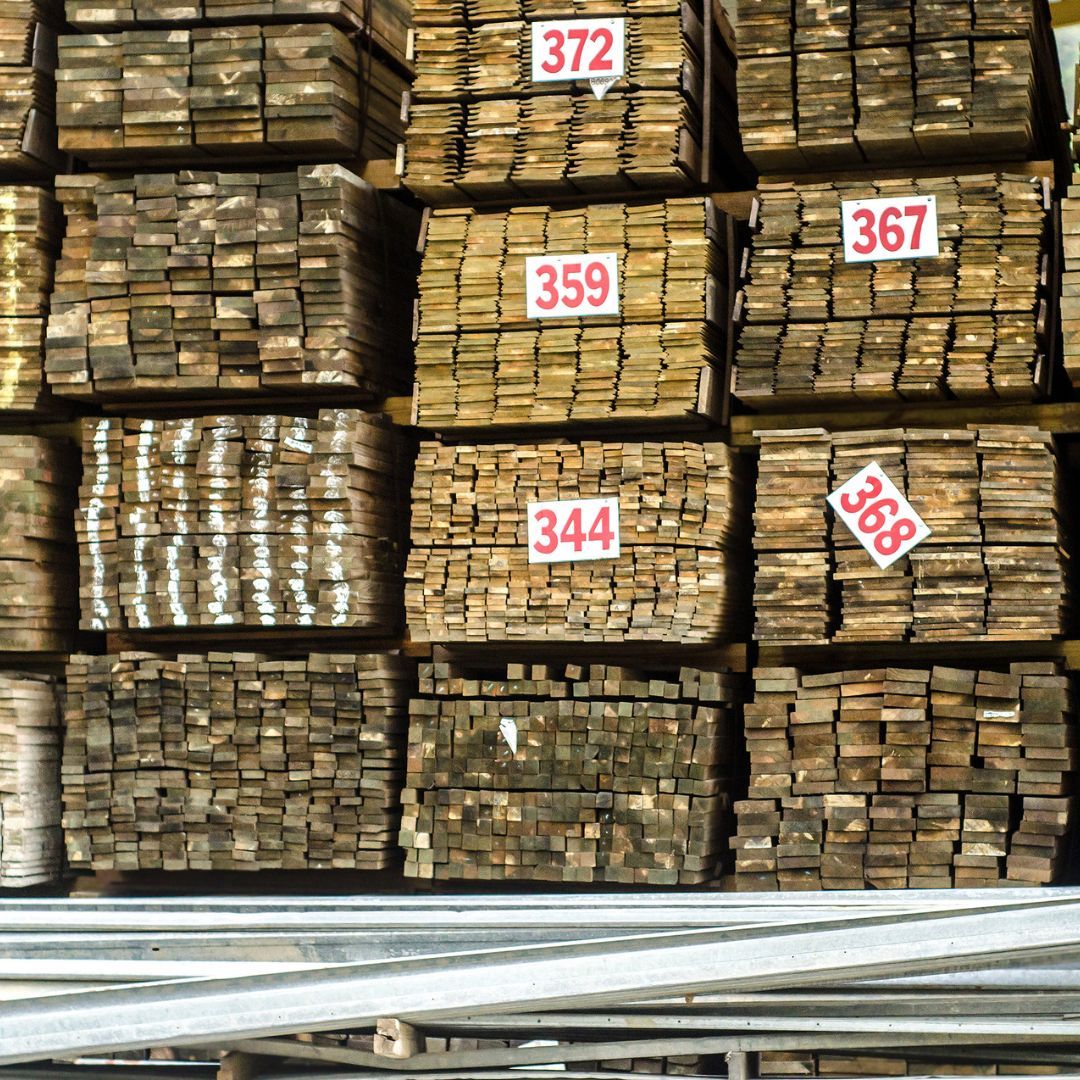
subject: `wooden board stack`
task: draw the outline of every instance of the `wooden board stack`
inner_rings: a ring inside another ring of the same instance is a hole
[[[738,564],[744,528],[744,471],[738,455],[725,446],[682,443],[584,442],[576,444],[421,445],[413,483],[412,544],[406,574],[406,610],[411,640],[440,642],[529,641],[601,642],[652,641],[691,644],[737,636],[742,606]],[[612,560],[529,564],[527,507],[530,502],[618,497],[620,554]]]
[[[351,388],[379,397],[406,391],[416,267],[415,250],[420,218],[413,209],[381,193],[340,166],[322,165],[268,173],[183,172],[108,179],[92,176],[58,177],[57,190],[68,220],[48,324],[46,370],[51,386],[61,395],[100,399],[141,392],[145,395]]]
[[[509,200],[574,193],[672,192],[744,177],[748,171],[738,138],[733,37],[720,4],[698,0],[659,0],[644,6],[624,0],[603,4],[603,15],[625,18],[625,72],[599,101],[583,82],[532,82],[531,19],[545,17],[533,3],[522,0],[498,6],[417,3],[415,49],[417,78],[407,100],[408,125],[404,183],[432,205],[461,205],[486,199]],[[553,5],[547,17],[586,16],[588,5]]]
[[[1061,212],[1064,258],[1061,279],[1061,292],[1060,305],[1063,340],[1063,360],[1066,373],[1073,387],[1080,387],[1080,185],[1074,184],[1069,187],[1067,197],[1061,202]]]
[[[0,173],[5,177],[45,178],[59,167],[55,113],[56,31],[63,24],[62,6],[59,0],[6,0],[0,12]]]
[[[123,30],[112,34],[65,35],[59,39],[57,114],[60,148],[98,166],[175,162],[197,163],[217,159],[266,159],[349,160],[393,157],[401,137],[400,98],[407,81],[338,27],[324,23]]]
[[[740,120],[746,154],[762,172],[909,162],[1015,160],[1056,157],[1063,148],[1060,126],[1065,113],[1048,5],[1040,0],[959,0],[953,3],[884,4],[876,0],[791,5],[773,0],[738,0],[738,87]]]
[[[1055,663],[1015,663],[1007,671],[885,668],[810,675],[793,668],[755,669],[756,699],[743,710],[751,773],[747,799],[736,803],[737,833],[731,842],[736,856],[736,888],[751,889],[944,888],[1050,884],[1063,871],[1076,804],[1073,794],[1078,756],[1072,681]]]
[[[60,828],[61,814],[59,774],[61,732],[55,680],[51,677],[5,672],[0,674],[0,888],[18,888],[55,880],[62,868],[63,841]]]
[[[64,652],[70,647],[75,616],[75,574],[72,521],[77,465],[64,442],[30,435],[0,434],[0,645],[0,652]]]
[[[1055,332],[1049,325],[1050,282],[1047,268],[1054,241],[1053,208],[1047,179],[1011,174],[763,186],[759,193],[759,226],[746,261],[740,311],[744,321],[737,344],[735,394],[746,405],[757,410],[888,400],[983,399],[1032,400],[1049,388],[1050,367],[1047,357]],[[940,255],[934,258],[853,263],[845,262],[840,203],[852,199],[935,196],[939,223]]]
[[[397,654],[343,655],[314,654],[294,660],[274,660],[249,653],[216,652],[165,658],[139,652],[100,657],[75,655],[68,664],[62,773],[65,839],[69,863],[75,869],[145,870],[381,869],[395,863],[408,698],[415,684],[415,665]]]
[[[354,628],[389,635],[399,627],[409,445],[385,417],[348,410],[322,410],[317,419],[287,416],[213,416],[171,420],[89,419],[84,422],[84,476],[76,519],[81,571],[82,628],[92,630],[214,626]]]
[[[1038,1076],[1068,1072],[1067,1065],[1027,1064],[1010,1056],[1007,1062],[996,1064],[950,1056],[948,1051],[942,1048],[921,1051],[908,1058],[903,1050],[882,1051],[880,1055],[867,1051],[856,1054],[770,1051],[760,1054],[758,1075],[765,1080],[781,1080],[785,1078],[832,1077],[848,1080],[856,1078],[925,1077]]]
[[[510,665],[493,676],[465,672],[445,664],[421,664],[420,697],[412,702],[401,844],[406,852],[406,874],[417,878],[671,885],[705,882],[714,878],[729,830],[735,727],[735,682],[729,674],[683,668],[676,677],[600,665]]]
[[[728,284],[728,218],[707,198],[685,198],[645,204],[608,204],[561,210],[540,206],[496,212],[435,211],[428,227],[420,284],[417,354],[417,420],[421,426],[437,430],[607,419],[694,419],[718,391],[726,341]],[[535,320],[527,319],[525,263],[527,255],[580,255],[584,253],[615,253],[619,263],[619,315]]]
[[[1068,622],[1066,535],[1058,462],[1052,436],[1033,428],[988,425],[969,430],[892,430],[830,435],[822,429],[758,433],[761,443],[754,539],[757,556],[754,638],[768,645],[806,645],[897,640],[933,641],[956,639],[1046,640],[1063,635]],[[882,571],[826,505],[825,496],[876,460],[931,529],[933,534],[906,556]]]

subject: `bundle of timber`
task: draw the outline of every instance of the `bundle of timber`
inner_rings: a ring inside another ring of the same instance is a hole
[[[58,0],[6,0],[0,11],[0,170],[6,176],[45,177],[60,166],[55,114],[56,31],[63,22],[62,6]]]
[[[727,181],[741,188],[748,169],[739,141],[735,92],[734,39],[721,6],[711,0],[693,0],[658,0],[647,5],[620,0],[604,4],[602,15],[621,17],[621,47],[612,30],[581,29],[580,49],[572,31],[567,42],[559,29],[544,35],[543,45],[552,55],[533,58],[533,18],[548,17],[532,3],[510,4],[501,9],[431,4],[418,6],[415,45],[417,79],[407,101],[408,122],[405,184],[433,205],[575,193],[682,190]],[[588,81],[533,81],[534,58],[549,72],[576,53],[580,56],[600,50],[595,60],[615,73],[600,100],[589,90]],[[567,5],[551,5],[554,19],[568,15]],[[573,16],[589,15],[588,5],[574,3]]]
[[[90,419],[84,422],[84,476],[76,518],[81,570],[82,628],[95,630],[244,625],[356,628],[391,634],[399,627],[409,446],[385,418],[349,410],[322,410],[317,420],[290,416],[214,416],[170,420]]]
[[[967,430],[890,430],[831,435],[821,429],[762,432],[754,528],[757,571],[755,590],[755,638],[769,645],[792,645],[899,640],[976,639],[1043,640],[1063,635],[1068,623],[1066,536],[1057,457],[1052,436],[1031,427],[986,426]],[[932,532],[910,552],[883,570],[827,505],[826,496],[876,462]]]
[[[1047,358],[1057,330],[1050,326],[1049,305],[1055,286],[1048,267],[1055,240],[1049,179],[1020,175],[988,174],[942,178],[764,185],[759,194],[758,228],[746,261],[740,311],[744,322],[737,345],[735,396],[757,410],[869,400],[930,400],[950,397],[1032,400],[1048,388],[1052,370]],[[846,262],[841,208],[844,201],[876,198],[932,199],[936,204],[939,254],[934,258]]]
[[[59,771],[60,757],[60,726],[55,680],[50,677],[3,671],[0,675],[0,888],[26,887],[58,878],[62,863],[62,849]]]
[[[748,798],[737,803],[736,887],[750,889],[936,888],[1047,884],[1059,877],[1067,855],[1076,803],[1073,797],[1077,753],[1072,682],[1055,663],[1016,663],[1005,673],[935,667],[932,671],[889,668],[810,675],[793,668],[756,669],[756,697],[743,713],[751,768]]]
[[[343,655],[314,654],[297,660],[276,660],[248,653],[218,652],[170,657],[134,652],[102,657],[75,655],[68,666],[62,775],[64,837],[72,868],[138,870],[382,869],[395,861],[408,696],[415,685],[415,665],[397,654]]]
[[[1063,340],[1063,356],[1066,373],[1073,387],[1080,387],[1080,185],[1069,186],[1067,198],[1062,200],[1061,212],[1064,254],[1060,303]]]
[[[401,839],[408,875],[423,878],[479,880],[530,880],[668,885],[704,882],[714,878],[729,832],[735,740],[735,681],[729,674],[683,668],[677,677],[601,665],[556,667],[512,664],[494,675],[465,672],[444,664],[421,664],[420,697],[411,703],[408,760]]]
[[[110,34],[68,35],[59,38],[57,113],[60,148],[99,166],[244,158],[369,159],[392,157],[401,138],[400,98],[407,81],[342,30],[325,22],[288,24],[128,30]]]
[[[843,167],[865,163],[1053,158],[1065,152],[1060,125],[1067,118],[1047,0],[957,0],[946,5],[930,0],[899,4],[868,0],[838,0],[794,5],[776,0],[738,0],[738,88],[740,121],[746,153],[761,171]]]
[[[70,646],[76,606],[76,585],[72,522],[77,463],[64,442],[30,435],[0,434],[0,652],[65,652]]]
[[[991,1047],[983,1053],[966,1057],[961,1054],[951,1056],[944,1049],[928,1048],[910,1056],[903,1050],[883,1051],[879,1054],[863,1051],[857,1054],[770,1051],[760,1054],[758,1074],[764,1080],[809,1077],[859,1078],[920,1077],[1037,1076],[1068,1072],[1068,1065],[1048,1065],[1043,1061],[1033,1064],[1022,1062],[1013,1052],[1001,1063],[989,1061],[994,1055]]]
[[[611,204],[561,210],[540,206],[498,212],[436,211],[429,221],[421,275],[417,351],[417,421],[422,427],[442,429],[606,419],[686,419],[715,413],[728,327],[730,220],[707,198],[682,198],[641,205]],[[555,316],[529,317],[528,291],[535,289],[539,314],[556,299]],[[566,295],[579,301],[566,308],[560,300],[566,279]]]
[[[42,189],[30,186],[1,186],[0,191],[0,412],[35,412],[47,404],[42,365],[45,322],[53,280],[56,251],[59,241],[59,226],[57,210],[51,195]]]
[[[406,574],[406,611],[411,640],[440,642],[531,641],[601,642],[656,641],[691,644],[738,636],[743,585],[738,569],[744,527],[745,473],[738,455],[725,446],[682,443],[583,442],[575,444],[448,446],[438,443],[421,444],[413,486],[412,544]],[[565,521],[549,508],[547,523],[531,511],[532,503],[617,499],[616,508],[568,507]],[[586,540],[604,544],[580,561]],[[547,544],[557,538],[563,553]],[[544,535],[532,535],[539,522]]]
[[[135,392],[276,391],[348,386],[378,397],[407,390],[419,216],[412,208],[382,194],[340,166],[322,165],[270,173],[177,172],[112,179],[87,175],[58,177],[57,190],[67,216],[67,231],[56,276],[47,333],[46,373],[55,391],[65,396],[102,398]]]

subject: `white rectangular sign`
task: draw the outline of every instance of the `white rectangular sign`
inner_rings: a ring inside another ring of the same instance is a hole
[[[591,18],[540,22],[533,23],[531,34],[532,82],[546,82],[584,80],[601,80],[609,85],[625,74],[625,18]]]
[[[828,502],[846,526],[859,541],[880,568],[886,569],[931,535],[931,530],[916,513],[904,496],[877,463],[873,462],[828,496]]]
[[[842,202],[842,214],[845,261],[849,263],[935,257],[939,255],[938,221],[935,196],[846,200]]]
[[[538,319],[619,315],[619,257],[614,253],[560,256],[526,256],[526,298],[528,319]]]
[[[546,563],[616,559],[620,554],[619,505],[617,497],[527,504],[529,563]]]

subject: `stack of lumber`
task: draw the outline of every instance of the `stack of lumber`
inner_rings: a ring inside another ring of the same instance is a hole
[[[59,166],[55,112],[56,30],[64,22],[60,0],[6,0],[0,12],[0,170],[6,176],[45,177]]]
[[[736,803],[736,887],[754,889],[940,888],[1052,883],[1063,871],[1076,804],[1073,797],[1078,744],[1073,721],[1074,694],[1070,678],[1054,663],[1016,663],[1006,672],[935,667],[932,671],[885,668],[810,675],[793,668],[755,669],[756,699],[743,710],[751,773],[747,800]]]
[[[714,878],[729,830],[735,736],[735,679],[727,674],[683,668],[677,677],[601,665],[556,667],[512,664],[494,675],[475,676],[444,664],[421,664],[419,698],[411,703],[407,773],[401,839],[408,876],[439,879],[595,882],[659,885],[700,883]]]
[[[76,592],[72,521],[77,465],[64,442],[30,435],[4,434],[0,436],[0,652],[63,652],[69,648],[75,618]]]
[[[781,1080],[785,1078],[817,1077],[856,1078],[921,1077],[1036,1076],[1067,1072],[1069,1066],[1022,1063],[1012,1053],[1001,1065],[950,1057],[945,1049],[921,1050],[909,1059],[902,1050],[883,1051],[881,1057],[868,1051],[857,1054],[770,1051],[760,1054],[758,1075],[765,1080]]]
[[[409,97],[405,183],[418,195],[434,205],[576,193],[683,190],[747,173],[739,141],[735,97],[735,59],[720,23],[727,22],[718,4],[704,4],[714,25],[705,28],[701,1],[658,0],[645,6],[624,0],[603,4],[601,15],[625,18],[625,72],[600,101],[590,92],[588,82],[532,82],[531,19],[589,15],[586,4],[553,5],[546,15],[524,0],[486,9],[432,4],[417,6],[415,48],[417,78]],[[706,68],[707,31],[711,40],[711,67]]]
[[[57,178],[57,191],[68,220],[48,322],[46,372],[54,391],[65,396],[101,398],[143,391],[159,393],[280,391],[332,387],[358,388],[378,397],[405,390],[415,282],[415,244],[420,222],[416,211],[386,196],[340,166],[324,165],[271,173],[178,172],[113,179],[84,175]]]
[[[0,412],[34,412],[47,404],[42,366],[42,350],[59,233],[58,213],[51,194],[39,188],[28,186],[0,186]]]
[[[1063,339],[1063,356],[1066,373],[1073,386],[1080,386],[1080,185],[1074,184],[1068,188],[1068,194],[1061,204],[1061,213],[1064,253],[1060,304]]]
[[[1048,5],[1040,0],[957,0],[947,3],[884,4],[877,0],[799,4],[738,0],[738,87],[740,119],[746,153],[761,171],[829,168],[903,161],[1013,160],[1055,156],[1061,146],[1059,124],[1065,118],[1057,55],[1053,42]]]
[[[436,211],[429,222],[421,276],[417,352],[417,413],[419,425],[434,429],[605,419],[680,419],[702,411],[703,382],[710,385],[725,354],[728,284],[727,219],[708,198],[685,198],[645,204],[613,204],[558,210],[538,205],[499,212]],[[588,254],[615,253],[618,259],[619,315],[533,320],[527,319],[525,269],[527,256]]]
[[[755,590],[755,639],[771,645],[803,645],[851,642],[996,638],[1006,640],[1040,640],[1061,636],[1068,622],[1064,512],[1057,457],[1051,435],[1033,428],[1004,425],[952,430],[884,430],[831,435],[822,429],[762,432],[753,540],[758,562]],[[876,461],[932,531],[930,537],[883,571],[825,503],[825,496]]]
[[[51,677],[5,672],[0,675],[0,888],[26,887],[58,878],[62,864],[62,849],[59,771],[61,736],[55,682]]]
[[[758,410],[790,408],[799,403],[831,404],[881,400],[985,399],[1032,400],[1043,391],[1050,373],[1046,358],[1053,336],[1048,324],[1049,283],[1045,269],[1054,241],[1049,183],[1037,177],[1005,174],[940,178],[764,185],[759,192],[759,226],[745,264],[741,310],[744,320],[737,347],[735,393],[742,402]],[[941,252],[937,258],[846,263],[840,210],[842,201],[892,197],[936,197]]]
[[[162,420],[110,418],[85,420],[83,432],[84,475],[76,518],[81,574],[82,628],[92,630],[214,626],[290,626],[354,628],[392,633],[400,622],[402,550],[409,447],[385,417],[348,410],[322,410],[317,419],[287,416],[215,416]]]
[[[294,660],[274,660],[250,653],[217,652],[165,658],[145,653],[72,657],[68,666],[62,777],[65,841],[72,868],[136,870],[382,869],[395,861],[408,696],[414,685],[415,667],[397,654],[343,655],[314,654]]]
[[[738,456],[726,446],[683,443],[584,442],[534,445],[465,445],[421,444],[413,482],[412,543],[406,574],[406,611],[411,640],[440,642],[533,641],[603,642],[656,641],[689,644],[736,636],[742,587],[738,567],[744,524],[744,472]],[[530,564],[527,521],[529,503],[617,497],[621,550],[617,559]]]
[[[371,159],[392,156],[401,137],[400,96],[406,81],[337,27],[324,23],[125,30],[109,34],[63,35],[59,41],[57,120],[61,149],[91,163],[128,165],[149,162],[197,162],[225,158]]]

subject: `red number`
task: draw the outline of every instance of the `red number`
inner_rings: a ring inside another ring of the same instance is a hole
[[[904,216],[916,219],[911,243],[911,247],[916,250],[920,247],[922,232],[925,222],[927,216],[928,208],[926,204],[915,204],[907,207],[904,212]]]
[[[877,238],[874,231],[875,218],[873,212],[868,209],[864,208],[853,213],[853,220],[860,225],[860,238],[852,245],[854,251],[860,255],[870,255],[877,246]]]
[[[533,545],[538,554],[549,555],[555,551],[558,545],[558,537],[554,530],[557,520],[556,514],[552,510],[544,509],[537,512],[535,516],[542,533],[542,539]]]
[[[580,306],[585,296],[585,288],[579,277],[583,266],[580,262],[569,262],[562,265],[562,282],[564,293],[563,301],[566,307],[575,308]]]
[[[612,545],[615,539],[615,535],[610,522],[610,509],[607,505],[600,508],[595,521],[589,533],[588,540],[601,542],[603,550],[608,550]]]
[[[858,525],[859,530],[865,533],[873,534],[884,528],[889,517],[895,516],[899,510],[899,505],[896,500],[885,498],[870,505],[863,513],[859,520]]]
[[[879,232],[881,245],[890,253],[896,253],[903,247],[905,239],[903,227],[899,224],[902,214],[898,207],[890,206],[882,212]]]
[[[611,285],[610,275],[606,266],[600,262],[595,262],[588,265],[585,272],[585,283],[591,291],[587,297],[588,303],[594,307],[601,307],[606,303],[610,293]]]
[[[559,303],[559,295],[554,286],[558,277],[555,267],[549,264],[544,264],[537,267],[535,271],[542,283],[542,293],[536,300],[536,306],[545,311],[553,310]]]
[[[866,476],[867,485],[856,497],[847,491],[842,495],[840,500],[841,506],[846,513],[853,514],[861,512],[867,503],[881,495],[883,488],[881,481],[873,475]]]
[[[542,39],[550,46],[549,57],[541,64],[542,70],[549,74],[557,74],[565,67],[566,59],[563,49],[565,45],[565,37],[560,30],[554,28],[547,31]]]
[[[568,31],[567,37],[572,41],[576,43],[576,49],[572,63],[571,70],[575,72],[581,70],[584,50],[589,34],[587,28],[576,28]]]
[[[591,40],[595,42],[603,42],[601,49],[592,60],[589,68],[590,72],[612,72],[613,64],[610,58],[610,53],[614,45],[614,35],[608,27],[598,27],[592,32]]]
[[[574,507],[568,516],[567,521],[561,533],[562,542],[572,544],[575,552],[580,553],[587,538],[582,528],[582,513],[580,507]]]
[[[883,556],[890,556],[896,553],[904,543],[914,538],[917,533],[916,525],[910,519],[902,518],[895,522],[891,529],[879,533],[874,542],[875,549]]]

